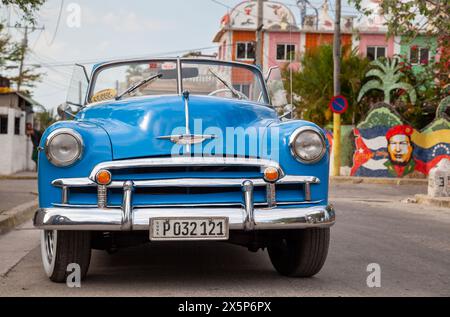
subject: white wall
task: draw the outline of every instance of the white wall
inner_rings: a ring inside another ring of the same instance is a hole
[[[31,160],[32,150],[32,144],[30,139],[25,135],[25,127],[27,120],[29,123],[32,119],[32,115],[26,116],[25,112],[17,109],[5,107],[0,107],[0,114],[8,114],[8,134],[0,134],[0,175],[9,175],[23,171],[34,170],[35,166],[34,162]],[[14,135],[14,122],[16,117],[21,117],[20,131],[20,135]]]

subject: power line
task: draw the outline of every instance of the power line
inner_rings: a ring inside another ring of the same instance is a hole
[[[56,24],[55,30],[53,34],[52,38],[49,45],[50,46],[52,45],[56,37],[59,27],[62,14],[62,12],[64,5],[64,0],[61,0],[59,11]]]
[[[52,58],[45,56],[37,54],[34,50],[30,50],[32,57],[33,58],[40,63],[48,63],[42,58],[47,58],[48,60],[52,60],[57,61]],[[72,75],[72,73],[68,71],[60,70],[62,69],[57,69],[52,66],[45,66],[43,67],[48,68],[65,76],[71,77]]]
[[[111,61],[123,59],[136,59],[153,58],[161,56],[172,56],[181,54],[193,51],[204,50],[218,49],[220,47],[217,45],[213,46],[203,47],[198,48],[194,48],[182,50],[155,53],[142,55],[133,55],[116,57],[112,57],[106,58],[102,60],[95,59],[83,60],[61,61],[53,63],[43,63],[39,66],[46,67],[61,67],[72,66],[76,63],[84,64],[88,65],[100,63],[107,61]]]

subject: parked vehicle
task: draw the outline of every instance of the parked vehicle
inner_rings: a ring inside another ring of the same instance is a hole
[[[110,62],[95,66],[86,86],[86,96],[73,120],[56,122],[44,132],[40,146],[39,161],[39,209],[34,216],[34,225],[42,230],[41,241],[42,259],[45,271],[53,282],[64,282],[68,274],[67,266],[72,263],[80,264],[82,279],[87,275],[92,249],[113,250],[142,243],[198,240],[225,241],[244,246],[254,252],[266,248],[275,269],[282,275],[308,277],[320,272],[327,256],[331,227],[335,221],[335,213],[328,201],[329,147],[323,130],[313,123],[300,120],[282,121],[270,101],[264,77],[258,67],[240,63],[201,59],[153,59]],[[59,112],[72,115],[68,107]]]

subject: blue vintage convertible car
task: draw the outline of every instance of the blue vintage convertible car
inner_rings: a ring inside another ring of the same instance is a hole
[[[202,59],[162,59],[118,61],[96,65],[91,76],[86,75],[86,92],[75,115],[64,109],[74,119],[55,123],[44,133],[39,150],[39,209],[34,216],[34,225],[42,230],[41,241],[42,259],[45,271],[52,281],[64,282],[68,274],[67,266],[73,262],[80,266],[82,279],[87,275],[92,248],[111,252],[120,248],[155,241],[172,241],[211,240],[226,241],[247,247],[250,251],[267,250],[274,267],[281,275],[308,277],[320,271],[327,256],[331,226],[335,223],[335,213],[328,200],[329,146],[323,130],[312,123],[300,120],[282,120],[272,105],[264,76],[257,67],[245,64]]]

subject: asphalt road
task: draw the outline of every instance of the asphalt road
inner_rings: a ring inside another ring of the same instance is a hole
[[[22,180],[0,179],[0,213],[7,210],[11,209],[18,205],[31,201],[37,198],[37,180]]]
[[[0,296],[232,296],[450,296],[450,210],[421,205],[403,203],[399,201],[416,193],[424,193],[426,188],[419,186],[355,185],[340,184],[332,187],[331,195],[337,210],[338,222],[332,229],[330,251],[325,266],[319,274],[309,279],[288,278],[280,276],[273,270],[266,252],[250,253],[244,248],[224,243],[171,243],[148,245],[122,250],[113,255],[98,251],[94,251],[88,278],[79,289],[68,288],[65,284],[52,284],[42,271],[38,243],[38,234],[29,224],[0,238],[0,254],[4,257],[18,257],[17,263],[11,264],[0,278]],[[366,283],[367,267],[371,263],[378,263],[381,268],[381,288],[369,288]]]

